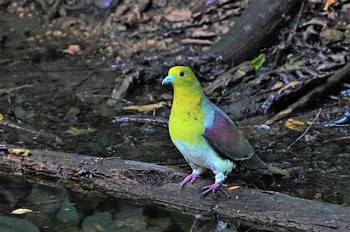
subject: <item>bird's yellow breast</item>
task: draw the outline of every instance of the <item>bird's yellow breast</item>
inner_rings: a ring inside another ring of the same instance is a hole
[[[175,96],[171,113],[169,121],[169,130],[170,136],[173,141],[180,140],[185,141],[190,144],[199,143],[203,140],[201,136],[204,134],[205,129],[204,124],[205,118],[205,114],[200,104],[200,99],[196,99],[190,98],[191,100],[186,102],[186,104],[182,101],[178,102]]]

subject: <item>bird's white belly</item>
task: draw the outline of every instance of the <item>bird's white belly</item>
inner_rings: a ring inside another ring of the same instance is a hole
[[[203,148],[203,145],[197,145],[189,144],[185,142],[181,141],[174,141],[175,145],[187,161],[188,162],[196,165],[202,167],[209,168],[208,160],[208,156],[211,156],[214,154],[211,155],[211,149],[207,149]],[[205,156],[204,152],[205,153],[207,154]]]
[[[222,159],[213,149],[207,142],[196,144],[191,144],[181,141],[172,141],[175,145],[182,154],[188,163],[192,164],[212,170],[214,172],[231,172],[234,165],[232,161],[226,159]]]

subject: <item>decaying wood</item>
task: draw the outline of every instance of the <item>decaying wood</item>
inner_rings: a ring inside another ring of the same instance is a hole
[[[224,62],[228,62],[236,65],[244,61],[249,60],[260,54],[260,49],[268,47],[271,42],[273,42],[274,34],[281,26],[285,21],[287,16],[295,6],[299,5],[303,1],[287,0],[281,0],[277,1],[271,0],[252,0],[248,7],[237,20],[237,21],[225,36],[213,46],[209,53],[216,57],[221,56]]]
[[[153,164],[115,159],[102,158],[58,152],[34,150],[31,157],[20,157],[0,153],[0,174],[20,175],[29,180],[49,185],[61,183],[79,192],[92,192],[120,199],[130,200],[143,203],[152,202],[167,208],[175,208],[191,214],[200,214],[208,218],[214,218],[238,223],[271,231],[350,231],[350,208],[338,205],[302,199],[279,193],[254,189],[240,188],[234,191],[220,191],[215,194],[210,194],[202,200],[199,196],[201,187],[210,184],[212,180],[198,179],[195,184],[186,185],[184,189],[180,189],[178,183],[186,175],[170,168]]]
[[[318,102],[328,95],[333,91],[340,87],[345,81],[349,80],[350,72],[350,63],[349,63],[340,69],[330,77],[327,80],[323,85],[318,86],[302,97],[297,101],[289,106],[284,110],[275,115],[274,117],[266,122],[266,124],[271,124],[283,117],[289,114],[294,113],[309,106]]]
[[[130,75],[126,75],[124,79],[116,78],[116,82],[114,88],[110,97],[107,102],[108,105],[114,105],[117,99],[118,100],[124,98],[131,89],[133,87],[136,76],[140,74],[136,71],[135,73],[131,73]]]
[[[121,81],[117,81],[117,82],[111,96],[112,99],[119,99],[124,97],[129,89],[133,83],[134,77],[130,75],[129,74],[126,78]]]
[[[204,89],[204,91],[208,96],[212,96],[214,92],[220,89],[223,89],[229,85],[231,85],[235,84],[239,82],[245,77],[248,75],[252,74],[254,72],[254,68],[250,61],[246,61],[231,69],[222,74],[218,77]]]
[[[284,54],[291,48],[293,39],[297,31],[302,14],[304,10],[305,3],[306,2],[302,1],[297,17],[294,23],[293,29],[290,31],[288,36],[285,41],[281,42],[276,48],[277,48],[276,54],[274,60],[274,68],[277,68],[280,64],[282,54]]]

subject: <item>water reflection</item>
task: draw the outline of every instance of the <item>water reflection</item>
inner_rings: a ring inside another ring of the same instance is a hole
[[[73,192],[64,187],[50,187],[38,184],[31,184],[19,178],[6,177],[0,176],[0,218],[0,231],[108,231],[190,231],[194,218],[174,211],[166,211],[153,205],[142,206],[137,206],[126,202],[108,199],[104,197],[89,194],[85,194]],[[15,215],[10,213],[19,208],[33,210],[31,212],[20,215]]]

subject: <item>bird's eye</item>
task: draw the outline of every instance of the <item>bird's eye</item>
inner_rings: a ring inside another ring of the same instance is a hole
[[[182,71],[179,73],[180,77],[184,77],[185,75],[186,74]]]

